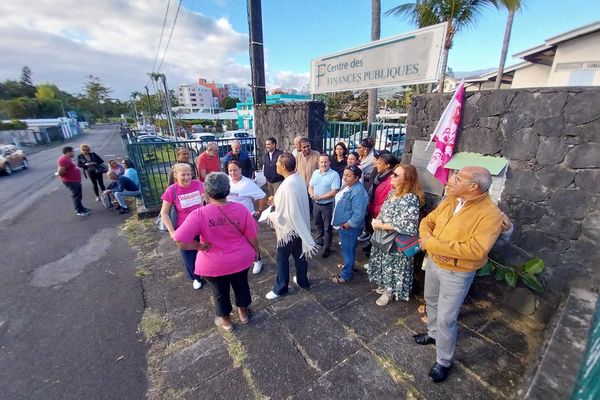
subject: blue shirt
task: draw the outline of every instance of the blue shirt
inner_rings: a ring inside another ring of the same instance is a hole
[[[340,178],[338,173],[330,168],[325,172],[323,173],[319,170],[315,170],[312,175],[309,184],[310,187],[312,187],[315,195],[321,196],[333,190],[340,190]],[[319,204],[328,204],[334,201],[333,196],[332,198],[316,201]]]
[[[139,187],[140,186],[139,179],[137,171],[133,168],[127,168],[124,173],[124,176],[128,177],[131,180]]]

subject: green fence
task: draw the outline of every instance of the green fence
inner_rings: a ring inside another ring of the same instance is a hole
[[[571,400],[583,400],[600,399],[600,298],[597,302],[593,328],[590,332],[587,345],[586,352],[584,355],[578,377]]]
[[[327,154],[333,154],[335,146],[338,142],[344,142],[350,150],[355,150],[358,146],[361,140],[368,137],[373,137],[375,140],[375,150],[387,150],[399,158],[402,155],[404,148],[406,125],[395,123],[370,123],[367,125],[361,122],[326,122],[323,132],[323,152]]]
[[[180,147],[186,147],[192,152],[192,160],[196,160],[197,156],[204,150],[205,142],[199,140],[197,141],[171,141],[144,143],[130,143],[126,144],[128,156],[135,166],[139,175],[142,197],[146,207],[152,207],[160,205],[162,202],[161,197],[168,185],[168,177],[171,167],[176,161],[176,150]],[[248,152],[255,165],[256,165],[256,139],[252,137],[238,139],[241,144],[241,149]],[[220,140],[215,140],[219,147],[219,157],[221,160],[230,149],[230,144],[233,139],[224,139]]]

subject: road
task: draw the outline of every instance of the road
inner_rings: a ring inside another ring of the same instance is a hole
[[[146,391],[146,344],[137,329],[144,307],[141,284],[135,273],[133,262],[135,255],[117,227],[128,217],[105,209],[96,201],[89,181],[84,180],[84,205],[94,211],[90,217],[75,216],[69,192],[54,175],[61,146],[34,153],[29,157],[30,169],[0,177],[0,271],[0,399],[143,399]],[[86,143],[104,159],[123,156],[123,151],[117,126],[103,126],[68,143],[77,149],[81,143]]]

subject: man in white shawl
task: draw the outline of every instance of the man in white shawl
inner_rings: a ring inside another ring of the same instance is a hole
[[[296,172],[296,161],[293,155],[287,152],[280,155],[276,164],[278,174],[284,176],[284,180],[279,187],[273,199],[274,210],[268,215],[268,222],[275,230],[277,241],[277,275],[273,290],[266,294],[266,298],[271,300],[288,293],[289,277],[289,256],[293,255],[296,271],[294,282],[303,288],[308,289],[310,285],[307,274],[308,267],[307,258],[313,255],[318,247],[311,236],[309,208],[305,182]]]

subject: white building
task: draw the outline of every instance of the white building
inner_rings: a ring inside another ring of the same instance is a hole
[[[228,96],[232,98],[238,98],[240,102],[244,102],[248,100],[252,95],[251,89],[248,87],[241,87],[235,84],[226,84],[225,87],[226,87]]]
[[[196,84],[189,84],[187,85],[179,85],[177,94],[179,103],[184,107],[190,109],[193,113],[197,112],[218,110],[218,99],[214,97],[210,88]]]

